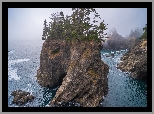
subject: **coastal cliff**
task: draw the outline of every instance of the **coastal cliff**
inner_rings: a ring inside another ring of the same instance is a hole
[[[100,49],[101,51],[101,43],[98,42],[93,40],[94,41],[81,41],[83,42],[75,41],[69,41],[67,42],[63,40],[46,40],[43,45],[40,57],[40,67],[37,72],[36,76],[39,84],[44,87],[54,87],[59,86],[59,87],[54,98],[53,99],[50,103],[51,106],[56,105],[58,105],[59,102],[65,104],[69,102],[69,101],[73,101],[77,102],[81,105],[79,106],[88,107],[94,107],[98,106],[101,101],[108,91],[108,84],[107,75],[109,71],[109,67],[101,60]]]
[[[144,40],[140,40],[142,41],[135,46],[135,47],[130,50],[125,54],[124,55],[121,59],[122,62],[117,65],[118,68],[125,72],[129,72],[130,74],[133,78],[142,79],[147,77],[147,41],[146,39],[142,39]]]

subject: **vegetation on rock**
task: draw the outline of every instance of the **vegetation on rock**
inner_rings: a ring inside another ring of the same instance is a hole
[[[95,8],[72,8],[73,14],[70,16],[66,15],[65,17],[63,13],[63,12],[51,14],[52,17],[49,19],[53,19],[52,20],[49,25],[49,26],[45,23],[47,23],[45,19],[44,24],[43,35],[42,40],[51,39],[62,39],[67,41],[76,40],[81,41],[86,40],[90,41],[91,40],[101,41],[105,41],[103,38],[105,37],[103,36],[107,34],[108,33],[104,34],[104,29],[105,30],[107,29],[105,23],[104,25],[104,20],[98,25],[90,24],[90,18],[89,16],[91,12],[94,13],[93,23],[99,22],[94,19],[99,18],[101,19],[97,12],[96,12]]]
[[[146,25],[143,29],[144,32],[140,38],[141,39],[145,39],[143,38],[147,39],[147,23]]]

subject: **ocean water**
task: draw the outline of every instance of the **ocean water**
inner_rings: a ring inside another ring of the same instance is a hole
[[[121,50],[120,53],[117,51],[106,50],[102,50],[101,53],[102,60],[107,64],[108,64],[109,68],[108,79],[108,93],[106,97],[104,97],[104,99],[101,103],[103,107],[147,107],[147,82],[144,80],[140,80],[134,79],[130,76],[128,72],[123,72],[115,67],[117,66],[117,63],[121,62],[120,58],[124,55],[123,54],[127,52],[127,50]],[[106,57],[106,54],[111,53],[115,53],[115,56],[113,57]]]
[[[10,95],[12,91],[18,90],[19,89],[27,91],[32,93],[35,97],[34,101],[32,102],[31,102],[19,107],[42,107],[47,105],[55,95],[57,88],[49,88],[41,87],[37,82],[36,77],[37,71],[40,65],[40,56],[43,43],[43,41],[27,42],[29,41],[21,42],[18,41],[14,42],[10,42],[8,45],[8,50],[11,52],[8,52],[8,106],[11,107],[17,107],[17,105],[13,104],[12,105],[13,96]]]
[[[45,107],[52,99],[55,95],[58,88],[59,87],[53,88],[49,88],[41,87],[37,82],[36,77],[37,71],[40,65],[40,56],[43,43],[43,41],[23,41],[25,42],[19,41],[9,42],[8,45],[8,50],[11,52],[8,52],[8,106],[11,107],[19,107],[18,105],[12,104],[13,96],[10,95],[12,91],[18,90],[19,89],[27,91],[32,93],[35,97],[34,101],[21,106],[20,107]],[[120,62],[120,57],[127,51],[123,50],[120,54],[115,54],[115,56],[113,57],[106,57],[107,52],[108,53],[119,53],[115,51],[106,50],[102,50],[101,53],[102,60],[109,65],[110,71],[109,69],[108,80],[109,88],[108,93],[106,97],[103,98],[105,99],[101,102],[100,107],[146,107],[147,105],[147,85],[145,81],[141,80],[136,80],[129,76],[129,73],[125,73],[120,71],[121,70],[116,69],[116,65]]]

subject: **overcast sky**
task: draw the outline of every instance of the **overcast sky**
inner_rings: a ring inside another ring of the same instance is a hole
[[[51,17],[51,14],[54,13],[62,11],[64,12],[64,15],[70,15],[73,13],[72,12],[71,8],[9,8],[8,13],[8,35],[9,41],[16,40],[40,40],[42,39],[43,29],[43,23],[45,19],[46,19],[48,23],[51,19],[48,18]],[[108,24],[107,28],[109,29],[104,32],[108,32],[110,29],[115,28],[116,28],[117,32],[124,37],[130,33],[131,29],[139,28],[143,28],[147,22],[147,9],[145,8],[96,8],[96,10],[100,15],[105,24]]]

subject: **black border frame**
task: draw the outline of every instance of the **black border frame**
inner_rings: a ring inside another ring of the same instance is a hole
[[[152,72],[152,59],[150,55],[151,54],[152,54],[152,8],[152,2],[2,2],[2,50],[2,76],[2,112],[152,112],[152,75],[150,75]],[[70,6],[75,7],[75,6],[79,7],[85,7],[86,3],[88,7],[103,8],[147,8],[147,21],[148,37],[151,37],[151,39],[147,39],[148,45],[148,49],[147,51],[149,56],[148,57],[148,63],[147,68],[148,66],[147,88],[147,107],[106,107],[102,108],[98,107],[79,107],[81,108],[75,107],[71,107],[73,108],[67,107],[8,107],[8,92],[6,88],[8,88],[8,78],[6,72],[7,74],[8,65],[6,65],[6,63],[8,56],[8,8],[69,8]],[[62,7],[57,7],[59,6],[64,6]]]

